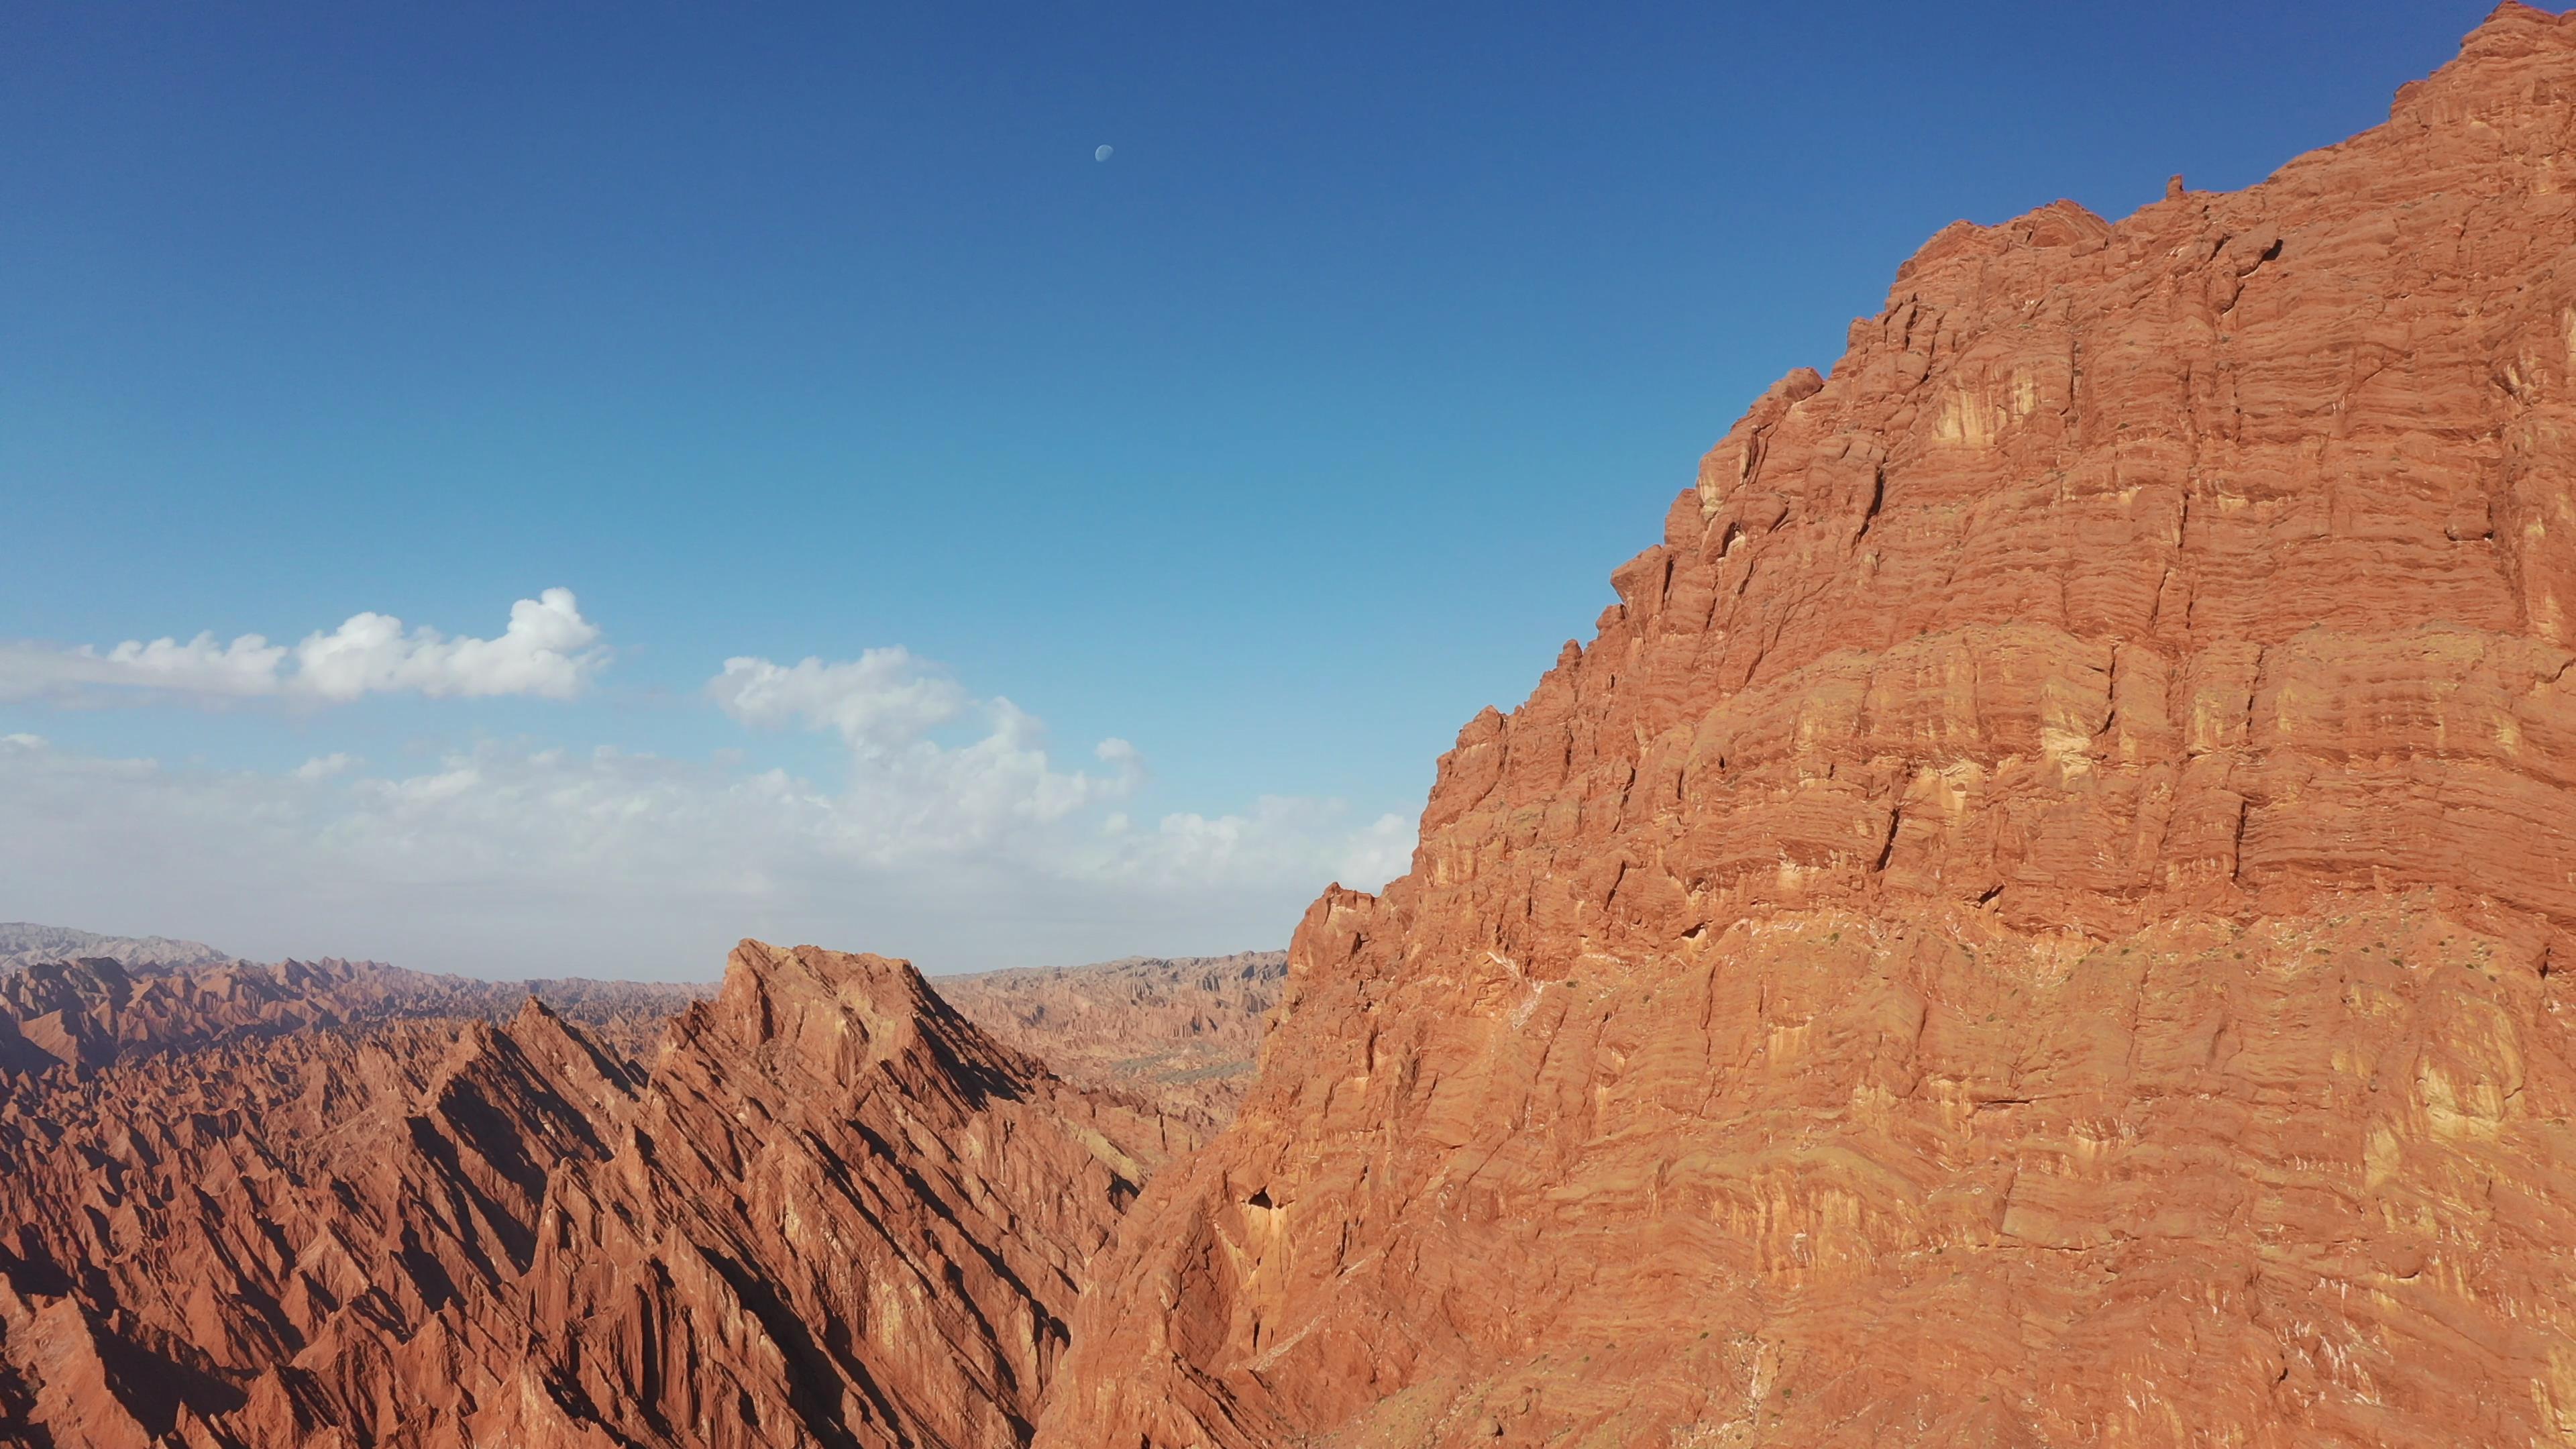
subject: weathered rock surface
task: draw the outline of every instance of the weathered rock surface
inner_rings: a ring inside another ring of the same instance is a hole
[[[1173,1115],[1214,1128],[1232,1120],[1250,1081],[1260,1036],[1287,972],[1284,950],[1191,958],[1136,957],[1075,967],[1023,969],[933,978],[936,991],[994,1037],[1046,1061],[1054,1071],[1081,1084],[1140,1093]]]
[[[1791,373],[1716,445],[1654,546],[1614,574],[1619,600],[1513,713],[1477,717],[1442,763],[1411,872],[1377,897],[1335,890],[1303,922],[1257,1081],[1234,1128],[1148,1189],[1087,1297],[1038,1439],[1045,1446],[2542,1444],[2576,1436],[2576,1044],[2567,1001],[2576,937],[2576,21],[2508,3],[2378,128],[2233,195],[2174,193],[2115,225],[2064,202],[1998,227],[1952,226],[1917,254],[1829,375]]]
[[[0,1078],[0,1441],[71,1445],[307,1446],[620,1445],[1014,1445],[1026,1443],[1089,1263],[1145,1178],[1198,1133],[1131,1097],[1074,1087],[972,1026],[900,961],[744,943],[720,994],[673,1019],[648,1071],[532,997],[502,1026],[475,1016],[422,1016],[401,972],[345,964],[140,978],[107,961],[29,972],[31,1004],[83,1024],[71,1056]],[[475,1004],[478,982],[435,999]]]
[[[522,1358],[473,1420],[476,1443],[1011,1446],[1026,1442],[1089,1265],[1142,1182],[1179,1145],[1153,1110],[1069,1085],[965,1021],[904,962],[747,942],[735,953],[721,994],[677,1019],[658,1067],[605,1161],[571,1161],[549,1187],[535,1259],[514,1298],[528,1332]]]
[[[642,1073],[606,1055],[532,1000],[505,1029],[480,1021],[396,1021],[365,1031],[311,1028],[147,1055],[92,1071],[0,1079],[0,1375],[21,1385],[33,1425],[59,1444],[184,1442],[193,1445],[299,1443],[272,1431],[290,1418],[363,1424],[396,1389],[387,1367],[397,1348],[468,1296],[493,1291],[525,1265],[548,1172],[569,1154],[605,1154],[602,1136]],[[260,1428],[237,1433],[237,1414]]]

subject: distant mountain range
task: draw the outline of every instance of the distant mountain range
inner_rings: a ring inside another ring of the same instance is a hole
[[[13,971],[34,964],[90,958],[111,958],[130,966],[201,966],[222,964],[237,959],[230,953],[202,942],[156,936],[134,937],[110,936],[76,929],[28,922],[0,922],[0,972]]]
[[[1033,968],[931,978],[937,992],[997,1039],[1046,1060],[1052,1069],[1081,1085],[1138,1092],[1168,1113],[1218,1125],[1231,1119],[1250,1083],[1262,1030],[1288,974],[1285,950],[1191,958],[1135,957],[1071,967]]]

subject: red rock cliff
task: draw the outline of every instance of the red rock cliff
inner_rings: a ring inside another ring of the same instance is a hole
[[[1442,762],[1411,873],[1374,897],[1335,889],[1306,916],[1256,1086],[1235,1128],[1147,1192],[1087,1300],[1038,1440],[1051,1447],[1354,1444],[2526,1444],[2576,1437],[2576,1044],[2565,1015],[2576,935],[2576,21],[2508,3],[2378,128],[2233,195],[2182,192],[2112,225],[2064,201],[1999,227],[1951,226],[1914,257],[1828,376],[1792,372],[1714,447],[1653,546],[1614,574],[1619,600],[1514,713],[1480,715]]]

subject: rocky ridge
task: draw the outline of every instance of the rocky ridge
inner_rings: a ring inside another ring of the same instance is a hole
[[[339,1417],[379,1396],[387,1360],[468,1295],[493,1291],[526,1262],[545,1174],[567,1153],[600,1151],[601,1117],[641,1073],[605,1055],[533,1000],[512,1023],[406,1021],[242,1035],[196,1049],[0,1081],[0,1219],[11,1231],[0,1251],[0,1403],[16,1402],[30,1443],[222,1446],[303,1442],[235,1429],[240,1416],[273,1424],[291,1402]]]
[[[1792,372],[1712,449],[1654,545],[1613,575],[1619,599],[1510,715],[1480,715],[1442,762],[1411,872],[1377,896],[1333,890],[1305,918],[1256,1084],[1234,1128],[1147,1191],[1086,1301],[1037,1442],[1049,1446],[1580,1444],[2529,1444],[2576,1434],[2576,1290],[2562,1246],[2576,1230],[2576,1049],[2564,1001],[2576,939],[2576,21],[2507,3],[2377,128],[2237,194],[2171,193],[2115,225],[2064,201],[1998,227],[1952,226],[1915,256],[1829,375]]]
[[[150,1042],[0,1079],[0,1436],[61,1446],[829,1445],[1025,1443],[1090,1258],[1153,1169],[1198,1137],[1131,1097],[1073,1087],[959,1017],[904,962],[745,942],[719,994],[674,1018],[648,1069],[531,997],[508,1022],[393,1014],[366,1021],[316,1019],[348,1004],[354,967],[309,970],[275,998],[195,1034],[107,1032],[107,1043]],[[85,988],[109,1025],[172,1015],[133,1011],[132,979],[103,961],[38,978],[51,991]]]
[[[33,964],[0,980],[0,1074],[41,1072],[59,1065],[81,1074],[135,1055],[200,1048],[244,1036],[272,1036],[403,1019],[468,1018],[505,1022],[532,996],[543,1000],[627,1052],[639,1051],[669,1015],[705,992],[698,985],[559,979],[501,982],[414,972],[378,963],[335,960],[265,964],[235,961],[209,967],[130,965],[108,958]]]
[[[1169,1113],[1203,1123],[1211,1130],[1231,1120],[1250,1081],[1262,1030],[1287,972],[1284,950],[1191,958],[1134,957],[1076,967],[1032,968],[934,978],[932,985],[946,999],[997,1038],[1043,1059],[1058,1073],[1084,1084],[1144,1094]]]
[[[578,1442],[602,1425],[601,1443],[1014,1445],[1026,1442],[1088,1267],[1144,1178],[1193,1142],[1140,1104],[1071,1087],[958,1016],[905,962],[745,942],[717,999],[683,1013],[610,1158],[572,1164],[550,1185],[537,1256],[514,1296],[532,1332],[506,1390],[477,1423],[481,1442]]]
[[[203,942],[159,937],[119,937],[28,922],[0,922],[0,975],[36,964],[64,962],[84,958],[108,958],[131,966],[196,967],[225,965],[236,958]]]

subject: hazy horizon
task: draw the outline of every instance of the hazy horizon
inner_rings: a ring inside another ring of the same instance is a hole
[[[272,964],[288,959],[319,959],[307,952],[269,960],[226,951],[220,943],[154,932],[97,931],[53,922],[0,921],[0,971],[8,968],[12,957],[49,960],[76,958],[95,950],[113,957],[118,944],[168,947],[201,947],[223,954],[227,960]],[[1174,955],[1167,953],[1130,953],[1126,956],[992,969],[999,970],[1052,970],[1119,965],[1134,961],[1165,960],[1186,962],[1283,953],[1285,944],[1270,946],[1248,946],[1236,950]],[[78,947],[31,957],[20,932],[86,938]],[[670,984],[716,986],[723,980],[725,961],[719,957],[700,975],[677,975],[653,979]],[[940,970],[923,967],[924,975],[934,978],[984,973]],[[767,944],[784,947],[830,946],[824,942],[776,941]],[[600,977],[570,972],[575,978],[609,980],[640,978]],[[540,978],[483,975],[480,979],[544,979]],[[430,972],[439,975],[477,975],[463,972]],[[381,961],[383,965],[401,967],[401,962]]]

